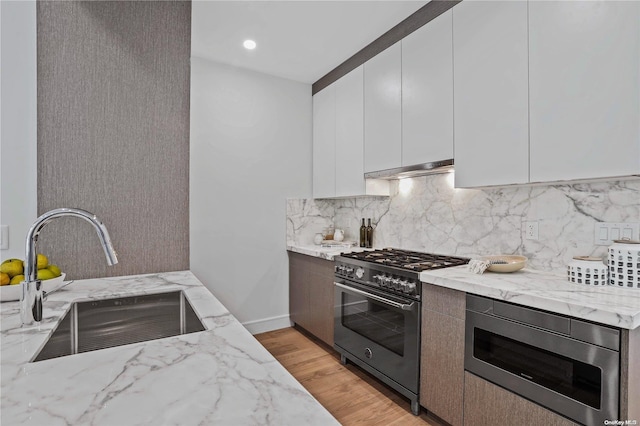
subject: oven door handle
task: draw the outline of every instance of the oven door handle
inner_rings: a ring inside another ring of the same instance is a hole
[[[371,293],[335,282],[334,283],[335,286],[347,291],[355,293],[372,299],[385,304],[402,310],[409,311],[413,310],[415,303],[414,301],[409,304],[405,304],[393,301]]]

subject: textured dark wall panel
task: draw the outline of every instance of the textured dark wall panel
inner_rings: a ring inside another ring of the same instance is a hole
[[[189,269],[188,210],[190,51],[191,2],[115,2],[110,1],[66,2],[39,1],[37,6],[38,44],[38,214],[60,207],[79,207],[93,212],[106,223],[121,263],[109,268],[93,228],[83,220],[64,218],[52,222],[42,231],[37,250],[46,254],[74,279]]]

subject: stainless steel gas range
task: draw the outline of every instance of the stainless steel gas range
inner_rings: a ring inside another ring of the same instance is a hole
[[[470,259],[387,248],[379,250],[344,254],[335,258],[335,326],[334,347],[340,352],[343,365],[349,361],[365,370],[410,399],[413,414],[418,415],[421,303],[422,298],[419,277],[421,271],[466,264]]]

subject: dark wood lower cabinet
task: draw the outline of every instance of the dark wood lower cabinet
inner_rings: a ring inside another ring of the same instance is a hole
[[[454,426],[462,426],[463,422],[464,376],[465,301],[466,293],[428,284],[423,284],[423,303],[421,333],[421,367],[420,390],[420,404],[432,413]]]
[[[524,425],[569,426],[578,424],[559,415],[470,373],[465,371],[464,426]]]
[[[640,327],[637,328],[630,330],[622,329],[621,360],[620,402],[620,419],[636,420],[640,423]]]
[[[334,335],[334,289],[333,285],[334,275],[334,262],[293,252],[288,252],[289,258],[289,301],[290,317],[293,322],[329,345],[333,347]]]

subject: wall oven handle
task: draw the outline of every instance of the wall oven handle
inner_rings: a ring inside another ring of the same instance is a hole
[[[413,310],[415,303],[414,301],[409,304],[405,304],[396,302],[379,296],[371,293],[367,292],[348,286],[335,282],[334,281],[334,285],[340,288],[372,299],[385,304],[402,310],[409,311]]]

